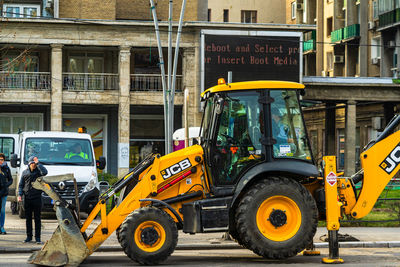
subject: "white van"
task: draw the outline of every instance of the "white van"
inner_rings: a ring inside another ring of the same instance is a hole
[[[105,158],[101,156],[99,161],[96,162],[91,136],[84,133],[41,131],[33,131],[31,132],[22,132],[18,137],[18,142],[15,149],[16,153],[12,155],[10,161],[12,171],[15,167],[16,178],[13,184],[14,188],[10,188],[9,195],[12,202],[12,210],[18,207],[19,217],[24,217],[23,205],[17,206],[15,202],[18,194],[18,185],[23,171],[27,168],[28,160],[30,156],[37,156],[40,162],[45,166],[48,171],[48,175],[56,175],[69,173],[73,173],[77,181],[80,206],[81,211],[89,213],[98,202],[99,192],[99,187],[96,166],[100,169],[104,169],[105,165]],[[73,182],[67,182],[53,183],[54,188],[67,202],[74,203],[74,189]],[[42,192],[42,199],[43,211],[53,211],[53,206],[52,199]],[[0,135],[1,138],[6,135]]]

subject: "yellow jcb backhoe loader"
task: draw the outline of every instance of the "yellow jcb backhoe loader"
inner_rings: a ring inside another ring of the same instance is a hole
[[[150,155],[100,197],[100,201],[82,225],[73,206],[62,200],[52,188],[52,179],[48,177],[39,178],[34,186],[43,190],[54,200],[59,225],[51,239],[28,259],[30,263],[54,266],[77,266],[92,253],[115,231],[125,253],[133,260],[141,264],[150,265],[157,264],[167,259],[175,249],[180,228],[186,233],[228,232],[239,244],[268,259],[282,259],[291,257],[306,249],[305,254],[318,254],[312,248],[318,220],[326,220],[329,233],[329,257],[322,260],[326,263],[340,263],[337,235],[340,226],[339,219],[346,214],[358,219],[368,214],[385,186],[399,169],[400,155],[400,132],[390,134],[400,121],[398,116],[377,140],[369,145],[361,155],[361,162],[363,170],[349,178],[336,177],[336,157],[324,157],[324,172],[320,173],[314,164],[299,102],[299,95],[305,90],[303,85],[291,82],[267,81],[243,82],[227,84],[221,80],[218,85],[209,89],[201,95],[205,105],[201,131],[201,143],[164,156]],[[101,222],[90,235],[85,232],[100,212]],[[111,211],[107,212],[106,201],[119,194],[118,201]],[[356,195],[355,184],[362,181],[361,193]]]

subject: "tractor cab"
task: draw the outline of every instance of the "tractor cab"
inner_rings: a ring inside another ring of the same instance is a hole
[[[264,163],[268,163],[270,169],[281,169],[277,166],[285,162],[300,162],[314,172],[315,168],[307,136],[304,122],[299,102],[299,93],[305,87],[300,84],[289,82],[265,81],[258,81],[254,82],[242,82],[230,84],[223,83],[211,88],[203,93],[203,101],[205,102],[201,141],[205,154],[208,172],[212,178],[214,186],[233,187],[237,184],[239,179],[253,166]]]

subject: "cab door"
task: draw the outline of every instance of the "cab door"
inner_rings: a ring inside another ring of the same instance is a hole
[[[263,107],[259,100],[260,94],[258,91],[244,92],[234,92],[228,93],[222,96],[223,102],[220,113],[217,119],[215,128],[214,137],[211,143],[211,159],[212,165],[210,169],[212,176],[214,186],[233,186],[245,171],[265,159],[265,150],[261,143],[263,135],[263,123],[264,119],[262,109]]]

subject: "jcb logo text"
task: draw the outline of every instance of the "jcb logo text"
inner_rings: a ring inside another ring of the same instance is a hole
[[[182,171],[191,167],[192,166],[188,158],[186,159],[181,161],[161,171],[161,174],[164,179],[167,179],[176,174]]]
[[[381,168],[388,174],[389,174],[399,165],[400,161],[400,142],[390,153],[380,165]]]

